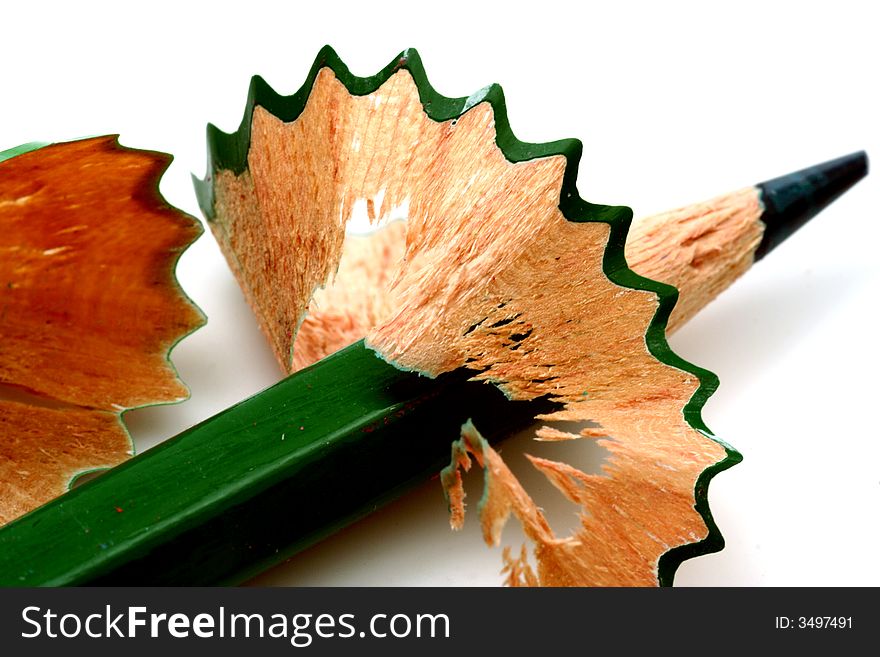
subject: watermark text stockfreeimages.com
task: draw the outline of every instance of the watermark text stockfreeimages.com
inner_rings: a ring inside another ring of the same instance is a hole
[[[119,610],[107,605],[101,610],[90,613],[60,613],[50,608],[27,606],[22,611],[22,638],[48,638],[68,639],[84,637],[97,639],[114,638],[154,638],[167,637],[183,639],[192,637],[205,639],[228,638],[268,638],[288,640],[294,647],[308,647],[317,639],[386,638],[450,638],[450,618],[444,613],[375,613],[362,622],[354,614],[304,613],[234,613],[221,606],[211,613],[155,613],[142,606],[130,606]]]

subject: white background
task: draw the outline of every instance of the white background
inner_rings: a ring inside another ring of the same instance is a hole
[[[312,3],[210,2],[6,4],[0,12],[0,150],[24,143],[119,132],[125,145],[167,151],[177,156],[160,187],[170,202],[198,216],[188,174],[204,174],[204,126],[209,121],[228,131],[239,125],[250,75],[260,73],[281,93],[297,90],[321,45],[331,43],[357,75],[374,74],[406,46],[419,48],[433,86],[446,95],[462,97],[496,80],[505,88],[512,127],[522,140],[539,141],[575,136],[586,144],[578,182],[582,196],[596,202],[631,205],[639,216],[696,201],[862,148],[879,158],[877,69],[880,54],[871,3],[694,3],[601,3],[603,10],[572,2],[439,3],[335,2]],[[713,480],[709,501],[729,546],[721,553],[688,562],[679,570],[678,585],[880,585],[878,549],[880,506],[876,304],[880,275],[876,250],[880,236],[878,178],[873,174],[754,269],[671,340],[681,355],[719,374],[723,385],[704,410],[709,427],[744,453],[745,462]],[[439,483],[433,482],[260,578],[260,584],[498,585],[501,551],[483,547],[473,515],[462,533],[449,532]],[[280,374],[211,236],[207,233],[182,259],[179,274],[184,288],[209,316],[209,324],[177,347],[172,358],[192,390],[192,400],[178,406],[135,411],[126,416],[140,450],[275,382]],[[545,493],[539,498],[562,525],[574,516]],[[278,522],[296,522],[297,499],[279,510]],[[519,537],[512,520],[504,539],[518,546]],[[521,441],[503,452],[513,461]]]

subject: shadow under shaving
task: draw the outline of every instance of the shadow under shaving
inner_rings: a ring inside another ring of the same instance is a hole
[[[823,318],[833,315],[844,299],[857,291],[866,277],[848,271],[826,272],[821,275],[790,272],[772,271],[763,276],[742,281],[735,290],[729,291],[669,339],[673,350],[686,359],[718,373],[722,384],[735,388],[746,386],[756,371],[770,367],[813,331]]]
[[[580,428],[598,426],[592,422],[577,423],[573,422],[561,422],[551,423],[536,421],[515,432],[496,447],[507,465],[542,511],[557,537],[568,536],[581,528],[580,516],[581,508],[571,502],[540,472],[531,464],[526,455],[562,462],[578,469],[587,474],[603,474],[602,467],[610,456],[610,452],[598,444],[596,437],[557,441],[539,441],[534,439],[536,430],[545,425],[564,431],[577,434]]]
[[[234,278],[225,271],[212,272],[212,297],[198,301],[210,318],[206,325],[174,346],[171,357],[180,379],[185,382],[191,393],[191,398],[177,403],[153,405],[126,411],[123,418],[135,444],[136,453],[140,453],[277,382],[283,375],[254,316]]]

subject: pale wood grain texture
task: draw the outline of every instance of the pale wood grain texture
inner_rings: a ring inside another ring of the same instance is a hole
[[[679,328],[752,266],[765,228],[760,219],[763,209],[758,188],[750,187],[703,202],[645,218],[634,223],[626,242],[626,257],[630,266],[644,276],[672,284],[679,289],[679,300],[668,321],[667,331],[672,332]]]

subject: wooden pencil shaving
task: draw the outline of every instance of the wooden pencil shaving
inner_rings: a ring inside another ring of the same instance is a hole
[[[0,525],[65,492],[76,474],[117,464],[131,455],[133,448],[120,416],[125,409],[182,399],[188,394],[166,356],[175,342],[202,323],[201,314],[182,293],[172,273],[179,254],[202,232],[198,221],[168,206],[157,192],[158,179],[171,159],[162,154],[124,148],[111,136],[51,145],[0,163],[0,280],[3,286],[3,339],[0,348]]]
[[[246,171],[214,173],[214,230],[286,372],[296,369],[359,337],[390,363],[433,377],[461,367],[475,370],[474,378],[495,383],[512,399],[551,398],[563,408],[540,418],[547,425],[537,433],[544,440],[595,438],[611,453],[601,475],[587,475],[565,464],[533,458],[532,463],[582,509],[582,528],[572,537],[558,537],[500,458],[468,425],[457,452],[456,465],[466,466],[471,455],[486,469],[488,491],[481,513],[486,541],[497,545],[507,516],[514,513],[535,545],[536,571],[521,558],[506,557],[508,583],[531,585],[657,585],[659,558],[673,548],[705,540],[710,530],[696,507],[695,490],[701,474],[727,457],[724,447],[688,424],[682,411],[701,384],[695,375],[659,361],[648,348],[645,335],[659,306],[656,293],[615,285],[602,265],[611,230],[608,222],[569,222],[559,208],[568,162],[561,154],[511,163],[496,142],[496,116],[490,102],[475,103],[454,120],[434,121],[423,110],[418,88],[408,70],[400,69],[371,94],[352,95],[328,67],[319,71],[301,115],[287,123],[258,106],[254,109]],[[380,246],[355,253],[344,229],[357,199],[378,199],[375,221],[387,217],[394,206],[408,205],[408,221],[377,233]],[[464,520],[463,491],[452,475],[447,484],[454,525]],[[563,421],[583,424],[580,434],[560,431],[551,425]]]

